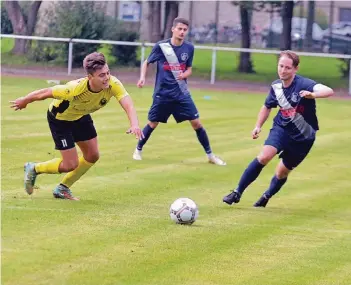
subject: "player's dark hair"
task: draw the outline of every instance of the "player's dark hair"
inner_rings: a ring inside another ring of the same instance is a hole
[[[290,50],[285,50],[281,52],[279,56],[279,60],[282,56],[285,56],[289,58],[293,61],[293,65],[295,68],[298,67],[299,63],[299,56],[294,52]]]
[[[83,62],[83,66],[85,70],[88,74],[92,74],[96,71],[103,68],[105,66],[106,62],[105,56],[102,53],[96,52],[89,54],[84,58]]]
[[[173,27],[174,27],[179,23],[189,26],[189,21],[187,19],[178,17],[174,19],[173,23]]]

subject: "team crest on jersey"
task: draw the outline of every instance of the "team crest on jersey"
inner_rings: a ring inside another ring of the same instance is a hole
[[[293,92],[291,97],[291,101],[295,103],[297,102],[299,98],[299,94],[295,92]]]
[[[100,101],[100,105],[102,106],[106,105],[107,101],[107,99],[106,98],[102,98]]]
[[[181,55],[181,59],[182,61],[186,61],[188,58],[188,54],[186,53],[182,53]]]

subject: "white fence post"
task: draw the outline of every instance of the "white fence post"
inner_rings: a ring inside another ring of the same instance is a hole
[[[216,49],[213,49],[212,52],[212,59],[211,74],[211,79],[210,83],[213,84],[215,83],[216,66]]]
[[[72,71],[72,67],[73,55],[73,43],[70,39],[69,45],[68,60],[68,75],[71,75]]]
[[[101,44],[123,45],[128,46],[141,46],[141,65],[145,59],[145,46],[150,46],[151,47],[155,45],[153,43],[117,41],[101,40],[74,39],[70,38],[62,38],[46,37],[30,36],[7,34],[0,34],[0,38],[26,39],[31,40],[38,40],[69,43],[68,66],[68,72],[69,76],[72,72],[73,54],[73,44],[76,43]],[[195,46],[196,49],[208,50],[212,50],[212,57],[211,76],[210,80],[211,84],[215,84],[216,68],[216,54],[217,50],[223,51],[240,52],[247,52],[265,54],[280,54],[281,51],[275,50],[270,50],[246,48],[218,47],[220,46],[212,47],[214,46]],[[351,55],[341,54],[317,53],[301,52],[297,52],[298,55],[305,56],[345,59],[351,63]],[[351,71],[350,69],[349,78],[349,85],[348,92],[351,97]]]
[[[143,64],[145,60],[145,46],[143,42],[141,48],[141,53],[140,68],[140,72],[141,74],[141,69]]]

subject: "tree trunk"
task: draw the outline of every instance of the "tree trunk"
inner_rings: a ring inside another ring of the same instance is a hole
[[[163,38],[166,39],[171,37],[172,36],[172,32],[171,29],[173,25],[173,20],[178,16],[179,10],[179,2],[177,1],[166,1],[166,23],[165,28],[163,34]],[[168,12],[167,14],[167,10],[168,8]]]
[[[28,16],[27,25],[28,35],[33,35],[35,28],[36,25],[38,12],[41,5],[42,1],[34,1],[31,5],[29,9]]]
[[[214,41],[217,45],[218,41],[218,37],[219,21],[219,17],[220,1],[218,0],[216,0],[215,17],[215,36]]]
[[[164,40],[166,37],[165,38],[166,33],[167,25],[169,23],[167,23],[169,19],[170,7],[171,5],[169,4],[173,1],[166,1],[165,4],[164,17],[165,21],[164,19],[164,24],[162,30],[162,34],[161,36]]]
[[[150,34],[149,32],[150,41],[153,42],[157,42],[162,39],[161,38],[161,2],[159,1],[150,1],[148,2],[149,6],[149,15],[148,19],[149,23],[149,28]]]
[[[305,46],[305,50],[310,51],[312,50],[313,44],[313,25],[315,17],[315,1],[309,1],[308,4],[308,13],[306,29],[304,45]]]
[[[280,49],[283,50],[290,50],[291,48],[291,36],[292,20],[293,14],[294,2],[292,1],[285,1],[282,6],[282,10],[281,12],[283,25],[283,29],[280,44]]]
[[[245,3],[241,3],[240,6],[240,14],[242,30],[241,41],[241,47],[244,48],[250,48],[251,44],[250,33],[250,28],[249,13]],[[246,73],[255,73],[252,63],[251,58],[251,53],[245,52],[241,52],[240,55],[240,61],[238,69],[239,72]]]
[[[147,1],[148,7],[148,18],[147,16],[148,22],[148,33],[149,31],[148,38],[148,39],[151,43],[153,40],[153,16],[154,6],[155,2],[153,1],[149,1],[148,3]]]
[[[21,35],[32,35],[34,32],[37,19],[37,15],[42,1],[35,1],[30,5],[27,17],[27,23],[26,21],[21,8],[18,1],[5,1],[5,8],[7,12],[13,27],[14,34]],[[29,45],[29,41],[21,39],[16,39],[14,49],[13,47],[12,53],[16,54],[21,55],[25,54],[27,50]]]
[[[192,41],[192,37],[193,21],[192,23],[193,15],[193,10],[194,2],[192,1],[190,1],[189,6],[190,4],[189,11],[189,41]]]

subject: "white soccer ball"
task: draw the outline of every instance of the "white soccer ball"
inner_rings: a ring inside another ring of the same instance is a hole
[[[170,207],[170,216],[173,221],[178,224],[190,224],[194,223],[198,216],[199,212],[198,208],[195,202],[192,200],[188,198],[179,198],[172,203]]]

